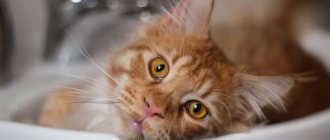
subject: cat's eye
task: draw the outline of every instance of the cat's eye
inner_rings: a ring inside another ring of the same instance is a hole
[[[167,62],[162,58],[160,57],[158,57],[154,59],[150,62],[149,67],[149,71],[152,77],[158,80],[165,78],[167,76],[169,72],[169,66]]]
[[[186,108],[187,112],[192,118],[197,119],[202,119],[208,115],[208,111],[207,109],[201,102],[193,100],[194,101],[190,101],[186,103]]]

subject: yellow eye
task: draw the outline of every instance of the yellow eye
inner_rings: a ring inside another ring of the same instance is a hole
[[[169,67],[166,61],[163,59],[159,57],[158,57],[154,59],[150,62],[149,67],[149,71],[152,77],[158,79],[162,79],[166,77],[168,75],[169,71]]]
[[[188,114],[192,117],[196,119],[202,119],[207,116],[208,112],[208,110],[206,108],[201,102],[197,101],[190,101],[186,103],[186,106]]]

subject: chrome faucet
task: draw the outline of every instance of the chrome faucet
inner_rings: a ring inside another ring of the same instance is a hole
[[[46,43],[45,44],[46,49],[45,50],[44,57],[51,60],[59,49],[60,45],[59,44],[65,35],[65,29],[69,29],[70,27],[75,26],[75,23],[91,13],[99,12],[120,11],[120,17],[127,16],[132,17],[140,15],[142,20],[155,13],[159,13],[160,11],[159,5],[163,7],[169,5],[168,2],[160,0],[155,1],[147,0],[48,0],[47,3],[49,10],[49,17],[51,17],[48,22]]]

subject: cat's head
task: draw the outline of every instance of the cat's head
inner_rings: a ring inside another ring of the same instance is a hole
[[[113,55],[109,63],[108,71],[113,78],[109,78],[109,84],[116,88],[115,93],[119,102],[116,106],[121,121],[118,130],[118,135],[129,139],[144,138],[149,139],[198,138],[222,135],[227,133],[245,131],[249,129],[255,115],[262,116],[261,108],[267,105],[271,105],[278,108],[283,106],[283,98],[289,91],[294,83],[291,78],[284,76],[256,76],[246,73],[241,67],[229,62],[219,48],[215,46],[209,38],[209,22],[213,4],[213,0],[181,0],[176,8],[150,25],[144,26],[138,39],[126,48]]]

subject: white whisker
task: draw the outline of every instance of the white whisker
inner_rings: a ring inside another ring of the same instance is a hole
[[[73,87],[65,86],[53,86],[56,88],[60,88],[69,89],[77,91],[87,92],[89,91],[85,90]]]
[[[65,95],[65,96],[80,97],[84,97],[93,98],[104,97],[108,97],[112,98],[116,96],[110,96],[107,94],[93,94],[86,92],[57,92],[56,91],[55,96],[57,95],[60,96]]]
[[[170,9],[173,9],[174,8],[176,4],[174,3],[177,3],[172,1],[174,0],[169,0],[168,2],[170,6]]]
[[[97,123],[89,129],[93,131],[98,131],[103,129],[104,126],[105,128],[105,124],[107,123],[105,123],[107,120],[107,118],[106,118],[101,121]]]
[[[82,54],[88,61],[89,59],[89,63],[90,61],[98,70],[104,74],[109,78],[116,82],[117,83],[119,82],[113,77],[106,72],[101,66],[96,63],[92,57],[91,57],[86,49],[82,43],[81,39],[79,39],[79,42],[75,41],[74,41],[77,46],[79,47]],[[69,37],[70,38],[73,40],[75,40],[75,38],[71,35],[73,34],[69,33],[66,29],[65,31]],[[81,46],[81,47],[78,46],[82,45]]]
[[[91,83],[95,82],[96,83],[99,85],[100,85],[107,89],[107,88],[114,89],[116,89],[114,87],[110,87],[110,86],[103,83],[95,79],[89,78],[90,77],[76,75],[70,74],[59,74],[62,75],[67,76],[81,80]]]
[[[221,98],[218,98],[223,106],[224,106],[228,114],[228,116],[230,120],[231,124],[231,128],[230,128],[232,131],[233,124],[232,120],[232,116],[227,105],[225,103]]]
[[[105,104],[109,105],[112,104],[116,104],[120,102],[116,101],[112,101],[110,100],[104,101],[96,101],[84,100],[86,101],[81,101],[67,102],[59,104],[58,105],[58,106],[62,105],[73,104]]]
[[[169,16],[169,18],[173,20],[175,24],[176,22],[177,26],[178,24],[180,28],[183,24],[182,25],[182,21],[181,21],[171,14],[164,6],[160,5],[159,6],[161,7],[159,7],[165,14]]]

